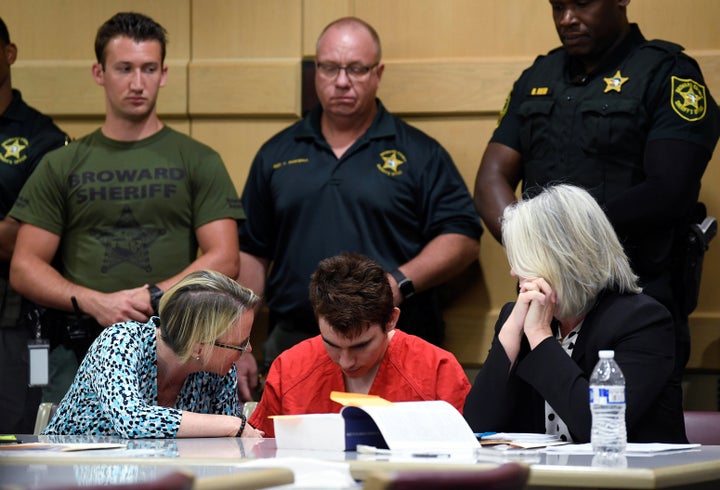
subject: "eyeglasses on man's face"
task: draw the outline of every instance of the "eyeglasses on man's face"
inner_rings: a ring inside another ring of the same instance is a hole
[[[249,337],[241,344],[243,345],[237,346],[233,345],[224,343],[217,341],[214,342],[214,345],[220,347],[235,350],[241,352],[245,352],[248,348],[250,344],[250,337]]]
[[[345,71],[347,77],[353,80],[360,80],[365,78],[372,70],[378,66],[378,63],[368,66],[356,63],[345,66],[335,64],[318,62],[316,65],[318,73],[323,77],[329,79],[335,79],[341,71]]]

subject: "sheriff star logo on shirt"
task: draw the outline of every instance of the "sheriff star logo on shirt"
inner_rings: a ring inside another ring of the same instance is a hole
[[[3,142],[1,145],[3,150],[0,153],[0,161],[10,165],[16,165],[21,163],[27,159],[26,151],[29,145],[28,139],[21,137],[11,137]]]
[[[620,93],[623,85],[625,83],[629,80],[629,77],[623,77],[619,69],[614,76],[608,78],[604,78],[606,85],[603,93],[607,93],[611,91],[615,91]]]
[[[706,110],[706,91],[705,86],[691,79],[683,79],[673,76],[671,78],[671,105],[674,111],[682,118],[688,121],[699,121],[705,116]]]
[[[124,263],[129,263],[138,267],[147,273],[152,271],[149,252],[150,245],[160,236],[165,234],[166,230],[148,226],[141,226],[135,218],[129,206],[125,206],[114,228],[107,230],[91,230],[90,234],[105,246],[105,253],[101,267],[101,272],[105,273],[117,265]]]
[[[380,153],[380,156],[384,163],[378,163],[377,168],[383,173],[390,176],[398,176],[402,174],[402,171],[398,169],[401,165],[407,162],[407,160],[403,153],[402,153],[397,150],[387,150]]]

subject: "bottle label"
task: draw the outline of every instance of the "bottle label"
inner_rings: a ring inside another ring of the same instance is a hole
[[[623,386],[608,387],[592,386],[590,388],[590,403],[604,405],[621,404],[625,404],[625,390]]]

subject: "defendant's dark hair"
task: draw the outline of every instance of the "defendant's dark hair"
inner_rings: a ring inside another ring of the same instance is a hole
[[[349,338],[355,338],[371,325],[379,324],[384,330],[390,321],[394,307],[392,293],[386,271],[376,262],[363,255],[355,253],[344,253],[321,261],[312,276],[309,288],[309,296],[316,318],[322,317],[339,333]]]

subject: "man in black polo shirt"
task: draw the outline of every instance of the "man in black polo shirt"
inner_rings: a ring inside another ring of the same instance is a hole
[[[11,42],[5,22],[0,18],[0,340],[0,429],[0,433],[32,433],[34,426],[34,421],[41,395],[40,388],[28,388],[28,341],[34,333],[28,315],[31,305],[17,294],[9,285],[9,263],[14,248],[19,222],[6,215],[12,207],[23,185],[46,152],[64,145],[66,140],[65,134],[53,124],[52,120],[27,105],[23,100],[19,91],[12,89],[10,66],[15,62],[17,55],[17,46]]]
[[[271,331],[264,350],[266,365],[287,348],[318,333],[307,294],[310,276],[320,260],[345,251],[363,253],[380,263],[388,272],[396,306],[401,307],[400,328],[436,344],[442,343],[444,330],[436,287],[478,259],[481,226],[469,193],[449,154],[433,139],[390,114],[375,96],[384,70],[379,37],[371,26],[357,18],[342,18],[330,24],[321,34],[317,46],[315,83],[320,105],[303,119],[265,142],[254,161],[241,199],[248,219],[240,225],[241,266],[238,281],[267,298]]]
[[[517,80],[500,117],[499,124],[483,156],[477,176],[475,188],[475,204],[490,232],[500,241],[499,218],[507,205],[515,201],[515,190],[522,179],[523,192],[531,196],[550,183],[561,182],[582,186],[600,201],[617,233],[645,292],[665,305],[672,312],[676,326],[676,358],[678,375],[687,363],[690,350],[688,313],[695,306],[685,279],[687,270],[683,264],[690,221],[694,223],[701,180],[720,133],[718,106],[708,91],[697,63],[685,54],[682,47],[665,41],[646,41],[636,24],[629,23],[626,8],[630,0],[594,0],[586,2],[551,0],[554,23],[563,46],[539,58]]]

